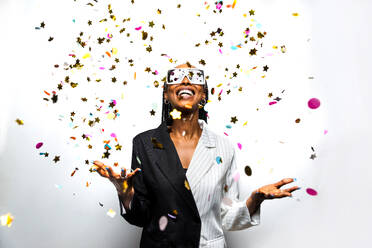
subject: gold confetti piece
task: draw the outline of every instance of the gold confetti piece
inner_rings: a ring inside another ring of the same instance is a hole
[[[192,105],[189,104],[185,104],[184,106],[185,108],[192,109]]]
[[[216,86],[217,87],[223,86],[222,85],[222,83],[221,83]]]
[[[234,0],[232,6],[232,8],[234,8],[236,3],[236,0]]]
[[[14,218],[10,213],[8,213],[5,215],[0,216],[1,224],[3,226],[7,225],[9,227],[11,226]]]
[[[176,209],[172,211],[173,214],[178,215],[178,211]]]
[[[136,72],[134,72],[134,80],[136,80]]]
[[[172,119],[181,119],[181,112],[179,111],[175,108],[170,112],[170,114],[172,117]]]
[[[22,121],[23,120],[17,119],[15,120],[18,125],[24,125],[24,122]]]
[[[151,140],[152,143],[154,148],[163,149],[164,149],[163,145],[159,142],[156,140],[157,139],[152,137]]]
[[[278,47],[277,46],[273,46],[273,49],[277,49]]]
[[[124,99],[124,93],[121,94],[121,99]]]
[[[292,13],[293,16],[298,16],[300,14],[296,13]]]
[[[116,212],[110,208],[107,213],[107,215],[111,217],[112,219],[116,214]]]
[[[247,125],[247,120],[243,125],[243,126]]]
[[[117,54],[118,50],[117,48],[112,48],[112,54],[115,54],[113,55]]]
[[[86,53],[85,56],[84,54],[82,58],[85,59],[91,57],[90,53]]]
[[[115,114],[113,113],[109,113],[108,115],[107,113],[107,118],[110,119],[114,119],[115,118]]]
[[[128,188],[128,184],[126,179],[124,182],[123,180],[123,192],[124,194],[127,190]]]
[[[188,181],[185,179],[184,183],[186,188],[189,190],[190,190],[190,187]]]

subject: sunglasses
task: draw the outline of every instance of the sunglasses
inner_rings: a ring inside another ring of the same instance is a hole
[[[187,77],[191,84],[193,84],[204,85],[205,83],[204,71],[200,69],[192,68],[173,68],[175,69],[168,70],[167,77],[167,84],[179,84],[183,82],[184,77]]]

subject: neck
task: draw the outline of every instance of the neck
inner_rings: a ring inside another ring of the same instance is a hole
[[[186,140],[190,140],[195,138],[199,138],[201,134],[202,130],[199,125],[198,121],[198,117],[199,115],[198,111],[194,111],[196,112],[188,113],[182,113],[181,118],[182,119],[173,119],[172,124],[170,127],[171,129],[171,134],[174,138],[178,138]]]

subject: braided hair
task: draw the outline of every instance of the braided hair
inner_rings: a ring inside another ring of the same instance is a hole
[[[170,102],[167,104],[164,103],[165,97],[164,99],[164,94],[167,90],[167,86],[166,82],[164,82],[163,89],[162,109],[162,122],[164,122],[165,121],[167,126],[171,126],[173,121],[172,116],[171,118],[170,113],[172,110],[172,106]],[[202,119],[203,120],[207,123],[207,113],[208,113],[204,108],[204,104],[202,108],[199,108],[199,114],[198,119]],[[205,80],[204,91],[205,95],[206,95],[205,100],[206,104],[208,100],[208,88],[207,83]]]

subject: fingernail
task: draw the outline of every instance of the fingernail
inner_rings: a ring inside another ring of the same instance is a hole
[[[141,171],[140,167],[138,171]]]
[[[107,171],[108,170],[109,172],[109,167],[105,167]]]
[[[292,179],[295,181],[298,179],[294,178]]]
[[[97,169],[92,169],[92,171],[97,171]]]
[[[301,189],[301,187],[298,187],[298,189]]]

